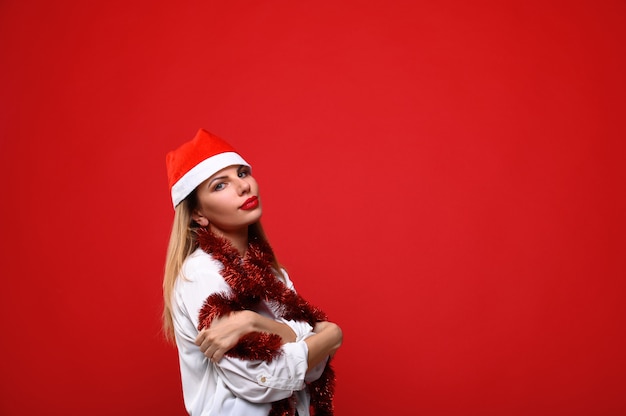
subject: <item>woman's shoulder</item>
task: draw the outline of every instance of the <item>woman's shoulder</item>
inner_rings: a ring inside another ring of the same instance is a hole
[[[186,333],[185,337],[192,340],[197,334],[193,328],[197,327],[198,314],[207,298],[214,293],[227,293],[231,290],[220,273],[222,267],[220,263],[201,250],[196,250],[185,259],[178,277],[174,285],[173,302],[173,313],[174,319],[180,326],[178,330]]]
[[[200,248],[198,248],[194,251],[184,260],[182,268],[191,271],[198,269],[217,269],[218,271],[222,268],[222,264],[211,256],[210,254],[204,251]]]
[[[221,263],[213,258],[211,255],[198,248],[187,257],[183,263],[177,283],[180,286],[195,286],[199,285],[206,286],[207,284],[213,286],[216,284],[221,287],[225,283],[220,273],[223,267]]]

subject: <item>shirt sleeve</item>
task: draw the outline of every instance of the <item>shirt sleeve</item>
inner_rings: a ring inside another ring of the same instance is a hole
[[[316,380],[320,378],[327,364],[330,357],[328,356],[314,367],[310,369],[307,369],[307,372],[305,376],[305,382],[311,382]],[[312,330],[310,333],[303,337],[303,340],[315,334]],[[308,355],[307,358],[308,360]]]
[[[282,318],[276,320],[289,326],[293,330],[296,335],[296,342],[303,340],[312,334],[313,328],[311,325],[306,322],[302,321],[287,320]]]
[[[289,343],[282,345],[282,354],[270,362],[257,360],[253,361],[225,357],[217,363],[211,363],[223,377],[224,382],[235,395],[251,402],[258,403],[267,403],[290,397],[294,391],[302,390],[305,386],[305,379],[307,368],[308,347],[304,341]]]

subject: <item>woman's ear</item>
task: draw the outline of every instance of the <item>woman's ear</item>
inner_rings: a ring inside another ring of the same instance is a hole
[[[205,227],[209,225],[209,222],[207,218],[201,213],[196,209],[197,210],[194,210],[191,216],[194,221],[200,226]]]

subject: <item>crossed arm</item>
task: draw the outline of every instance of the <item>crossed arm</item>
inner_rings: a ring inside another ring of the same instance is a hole
[[[252,311],[245,310],[232,313],[214,320],[209,327],[202,330],[198,335],[195,342],[200,348],[204,355],[214,362],[218,362],[228,350],[235,346],[242,336],[251,332],[265,332],[279,335],[284,343],[296,341],[296,333],[286,324],[261,315]],[[332,356],[342,344],[343,335],[339,326],[331,322],[318,322],[313,329],[314,335],[305,339],[308,349],[308,368],[311,369],[321,362],[328,356]]]

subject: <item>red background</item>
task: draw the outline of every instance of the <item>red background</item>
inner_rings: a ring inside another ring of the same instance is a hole
[[[172,217],[164,164],[165,154],[204,127],[231,141],[251,163],[262,187],[264,223],[274,247],[304,296],[326,310],[345,330],[345,342],[337,357],[337,415],[626,415],[625,305],[625,182],[626,2],[612,1],[265,2],[39,1],[4,0],[0,4],[1,89],[0,172],[3,178],[0,222],[2,239],[1,362],[0,414],[184,415],[176,352],[159,334],[163,259]]]

